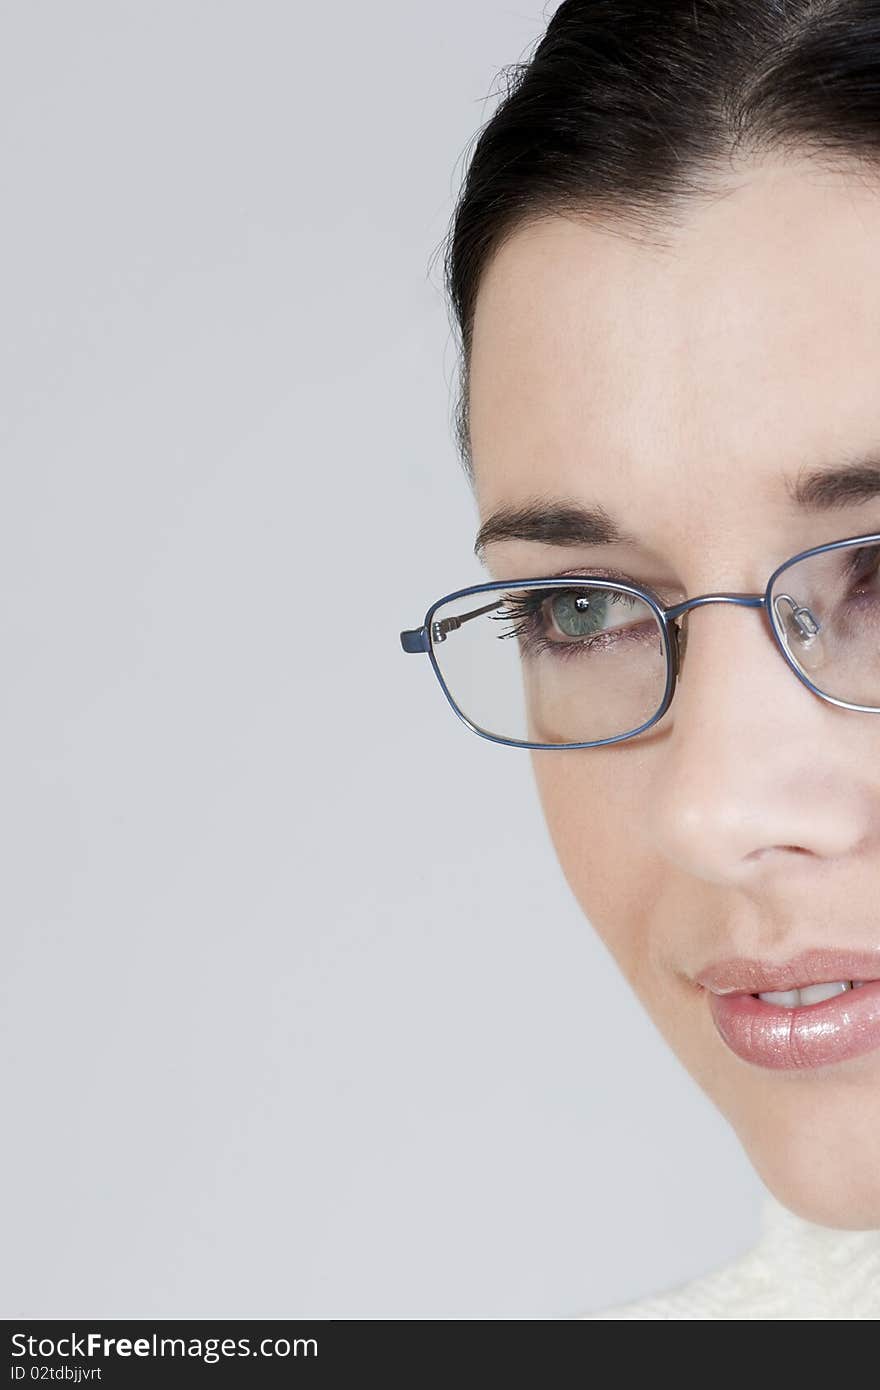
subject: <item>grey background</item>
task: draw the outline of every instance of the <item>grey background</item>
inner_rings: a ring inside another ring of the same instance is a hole
[[[669,1285],[743,1252],[756,1236],[762,1190],[731,1132],[657,1036],[565,887],[539,812],[527,755],[476,739],[449,712],[425,660],[403,656],[397,638],[441,592],[485,577],[470,554],[477,518],[450,436],[454,354],[437,259],[468,142],[493,108],[501,67],[525,55],[554,7],[481,1],[312,4],[175,0],[3,4],[0,79],[2,162],[2,584],[3,1251],[2,1316],[565,1318]]]

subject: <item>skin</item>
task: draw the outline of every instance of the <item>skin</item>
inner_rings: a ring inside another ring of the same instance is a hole
[[[485,562],[489,578],[540,577],[566,570],[614,567],[669,594],[668,601],[719,590],[761,592],[775,565],[803,548],[880,528],[880,499],[815,516],[794,509],[784,481],[845,451],[869,454],[880,445],[880,275],[880,183],[806,163],[766,161],[718,177],[718,196],[688,207],[661,245],[589,219],[553,217],[522,227],[503,244],[483,274],[476,304],[470,378],[470,429],[480,522],[499,506],[555,497],[601,505],[639,538],[639,546],[555,546],[509,539],[488,547]],[[741,955],[779,962],[814,946],[880,949],[880,718],[835,708],[810,693],[785,666],[758,611],[714,604],[690,613],[685,665],[674,703],[662,721],[641,738],[607,748],[530,753],[541,804],[563,873],[580,905],[667,1043],[732,1125],[766,1186],[790,1209],[823,1225],[880,1229],[880,1049],[842,1063],[796,1072],[773,1071],[741,1061],[720,1040],[695,974],[712,960]]]

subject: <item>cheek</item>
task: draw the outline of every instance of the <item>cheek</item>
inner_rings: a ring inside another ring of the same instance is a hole
[[[677,906],[687,889],[676,870],[651,846],[638,813],[650,792],[647,765],[618,748],[581,753],[532,752],[532,763],[541,806],[562,871],[587,921],[603,941],[622,974],[663,1037],[704,1090],[718,1101],[731,1091],[729,1069],[703,1000],[671,966],[675,958],[675,935],[668,924],[678,921]]]
[[[541,806],[561,868],[581,909],[630,980],[635,982],[639,967],[651,952],[645,950],[651,920],[645,906],[658,896],[662,865],[643,840],[634,809],[642,801],[644,777],[637,765],[619,757],[619,749],[564,753],[532,751],[532,764]]]

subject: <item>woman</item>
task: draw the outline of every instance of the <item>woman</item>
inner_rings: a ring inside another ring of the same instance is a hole
[[[880,1315],[880,290],[880,3],[743,0],[565,0],[475,144],[447,243],[447,281],[462,348],[457,435],[481,521],[476,547],[488,580],[433,604],[420,628],[400,635],[405,650],[426,652],[453,708],[477,733],[527,750],[560,866],[580,904],[669,1045],[735,1129],[769,1193],[761,1241],[740,1261],[654,1298],[588,1315],[605,1318],[872,1318]]]

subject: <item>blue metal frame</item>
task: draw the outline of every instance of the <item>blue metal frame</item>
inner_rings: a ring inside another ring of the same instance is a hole
[[[454,712],[469,729],[488,740],[510,746],[548,751],[602,746],[628,740],[642,733],[663,717],[673,698],[681,666],[680,639],[676,621],[698,606],[719,602],[764,609],[772,636],[785,661],[802,683],[821,699],[836,706],[867,713],[880,713],[880,707],[859,705],[827,695],[812,682],[791,657],[773,611],[772,592],[777,580],[787,570],[805,559],[837,549],[880,542],[880,533],[868,533],[808,548],[784,561],[773,571],[762,594],[713,593],[701,595],[667,607],[659,603],[649,591],[638,585],[587,575],[495,581],[461,588],[437,599],[428,609],[421,627],[400,632],[401,646],[406,653],[427,652],[439,683]],[[513,740],[489,733],[473,723],[458,707],[445,682],[433,650],[432,627],[433,614],[443,605],[461,597],[517,587],[534,588],[573,588],[579,584],[631,594],[645,603],[657,615],[663,636],[667,676],[665,689],[660,706],[651,719],[636,729],[611,738],[581,743],[551,744]]]

